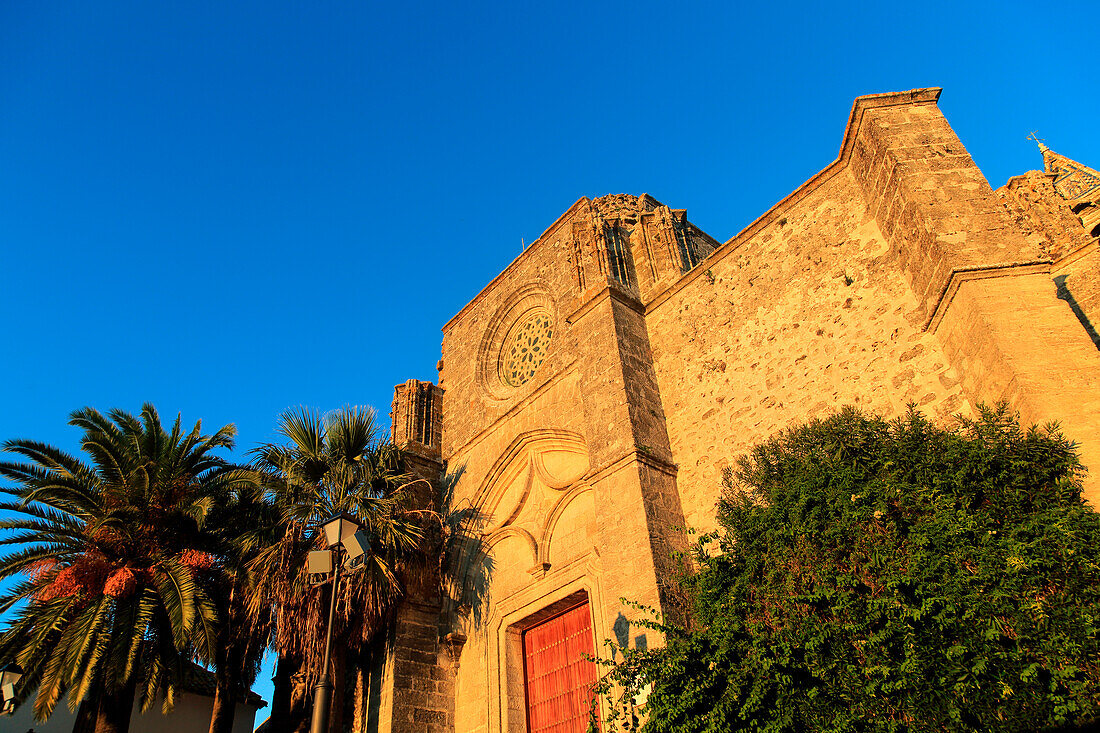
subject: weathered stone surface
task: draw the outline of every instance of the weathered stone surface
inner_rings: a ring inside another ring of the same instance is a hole
[[[385,680],[378,730],[522,731],[526,729],[521,638],[525,629],[576,602],[588,600],[597,643],[613,637],[631,645],[661,643],[652,633],[632,626],[621,596],[676,614],[675,553],[686,546],[682,526],[711,529],[723,471],[752,445],[786,427],[852,405],[895,416],[911,404],[940,420],[971,411],[977,402],[1007,399],[1030,421],[1058,420],[1081,447],[1084,463],[1100,467],[1100,340],[1094,327],[1100,314],[1100,252],[1087,227],[1051,171],[1024,174],[994,193],[937,107],[938,88],[857,98],[837,160],[723,245],[690,224],[685,213],[644,194],[581,198],[444,327],[439,387],[416,381],[397,386],[393,438],[420,461],[445,460],[450,472],[462,470],[456,497],[482,518],[469,532],[475,539],[465,577],[487,579],[477,611],[458,621],[462,643],[444,643],[438,636],[456,620],[440,624],[422,606],[404,610],[392,626],[391,645],[379,665]],[[1091,477],[1085,489],[1091,501],[1100,500],[1100,480]]]
[[[1090,237],[1066,200],[1057,193],[1053,185],[1054,175],[1036,171],[1030,171],[1012,178],[995,192],[1015,219],[1015,223],[1042,256],[1054,261],[1088,244]]]
[[[828,414],[849,403],[885,414],[899,414],[910,401],[940,418],[969,408],[957,375],[934,335],[922,330],[923,310],[898,269],[898,260],[864,206],[851,173],[842,171],[786,211],[781,221],[729,242],[699,268],[705,270],[652,310],[648,318],[674,459],[679,466],[678,485],[688,524],[705,531],[712,528],[722,469],[757,442],[792,424]]]

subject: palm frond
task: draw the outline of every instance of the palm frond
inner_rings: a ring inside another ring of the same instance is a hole
[[[116,408],[105,414],[88,407],[71,413],[69,422],[82,430],[81,450],[88,463],[48,445],[28,440],[7,441],[2,448],[17,460],[0,461],[0,476],[12,483],[0,488],[12,500],[0,502],[0,509],[15,514],[1,521],[0,578],[26,575],[0,595],[0,612],[10,617],[0,640],[0,652],[33,663],[25,679],[39,686],[38,710],[49,711],[66,690],[78,700],[100,686],[107,691],[121,691],[151,668],[149,660],[162,654],[161,669],[171,669],[187,650],[200,649],[209,656],[217,620],[212,600],[196,582],[194,573],[176,559],[185,551],[199,554],[217,550],[223,541],[203,527],[217,505],[243,478],[224,479],[230,464],[215,454],[219,448],[232,448],[235,428],[227,425],[210,436],[203,436],[200,423],[186,433],[178,416],[168,430],[151,404],[146,404],[138,417]],[[150,688],[170,691],[173,672]],[[53,597],[55,584],[63,580],[61,597]]]

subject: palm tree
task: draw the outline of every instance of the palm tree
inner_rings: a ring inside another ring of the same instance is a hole
[[[281,516],[279,539],[259,553],[251,567],[255,584],[251,612],[270,611],[272,620],[271,646],[278,655],[271,719],[276,731],[291,731],[303,722],[308,704],[307,692],[322,672],[321,634],[329,596],[310,588],[305,569],[306,553],[323,545],[318,528],[326,518],[342,512],[354,516],[371,538],[371,546],[358,570],[342,583],[336,595],[334,650],[358,652],[374,635],[389,609],[401,596],[402,587],[398,574],[401,565],[416,554],[424,537],[424,514],[409,506],[407,493],[397,488],[401,481],[399,451],[380,438],[371,408],[346,407],[324,417],[307,409],[289,410],[279,417],[277,429],[288,443],[262,445],[254,451],[254,465],[264,476],[270,500]],[[336,679],[331,729],[342,730],[344,652],[332,655]],[[294,695],[289,687],[292,674],[301,680]]]
[[[117,409],[104,415],[89,407],[72,413],[69,423],[83,430],[81,446],[90,463],[45,444],[25,439],[3,442],[2,449],[22,460],[0,462],[0,474],[14,483],[2,490],[15,498],[0,505],[18,516],[0,523],[0,531],[14,532],[0,543],[16,548],[0,557],[0,578],[22,575],[22,580],[0,597],[0,613],[18,609],[0,637],[0,658],[15,659],[27,672],[22,690],[38,689],[33,710],[40,721],[49,716],[64,693],[74,709],[83,701],[96,704],[96,733],[126,732],[135,698],[139,693],[144,711],[160,696],[166,711],[172,708],[177,684],[189,659],[211,660],[215,649],[215,611],[205,587],[217,561],[203,523],[224,483],[226,464],[213,451],[232,448],[235,429],[231,424],[210,435],[202,435],[200,422],[184,433],[178,415],[170,431],[164,428],[153,405],[145,404],[139,417]]]
[[[231,494],[220,497],[207,520],[206,529],[217,541],[222,559],[211,585],[211,596],[217,611],[216,642],[213,663],[215,690],[209,733],[230,733],[233,727],[237,703],[242,701],[255,680],[270,638],[271,624],[269,609],[262,609],[256,614],[250,613],[249,606],[252,590],[252,578],[249,567],[259,551],[274,541],[279,528],[279,518],[274,506],[264,500],[262,487],[256,472],[239,467],[231,472]]]

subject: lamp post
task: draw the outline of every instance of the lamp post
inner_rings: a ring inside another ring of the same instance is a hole
[[[343,564],[341,555],[346,554],[351,561],[363,554],[363,534],[358,523],[347,514],[337,514],[326,520],[322,527],[329,550],[310,553],[307,569],[311,572],[334,572],[321,675],[314,689],[314,705],[310,733],[328,733],[328,727],[332,693],[332,682],[329,676],[329,669],[332,633],[337,595]]]
[[[23,669],[14,663],[8,663],[0,673],[0,694],[2,694],[3,706],[2,712],[9,715],[14,714],[15,704],[15,686],[20,681],[23,676]]]

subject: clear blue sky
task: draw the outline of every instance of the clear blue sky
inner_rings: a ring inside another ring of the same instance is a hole
[[[434,379],[442,325],[580,195],[651,192],[723,242],[835,158],[855,95],[942,85],[941,108],[993,185],[1042,163],[1026,134],[1035,128],[1056,151],[1100,168],[1100,87],[1091,38],[1100,23],[1100,2],[715,3],[706,4],[323,2],[57,2],[5,0],[0,7],[0,304],[5,334],[0,361],[0,438],[30,437],[73,449],[77,435],[65,425],[68,412],[83,405],[137,411],[144,400],[209,426],[236,423],[242,449],[269,438],[276,414],[299,403],[327,410],[349,403],[374,405],[387,413],[393,385],[409,378]]]

